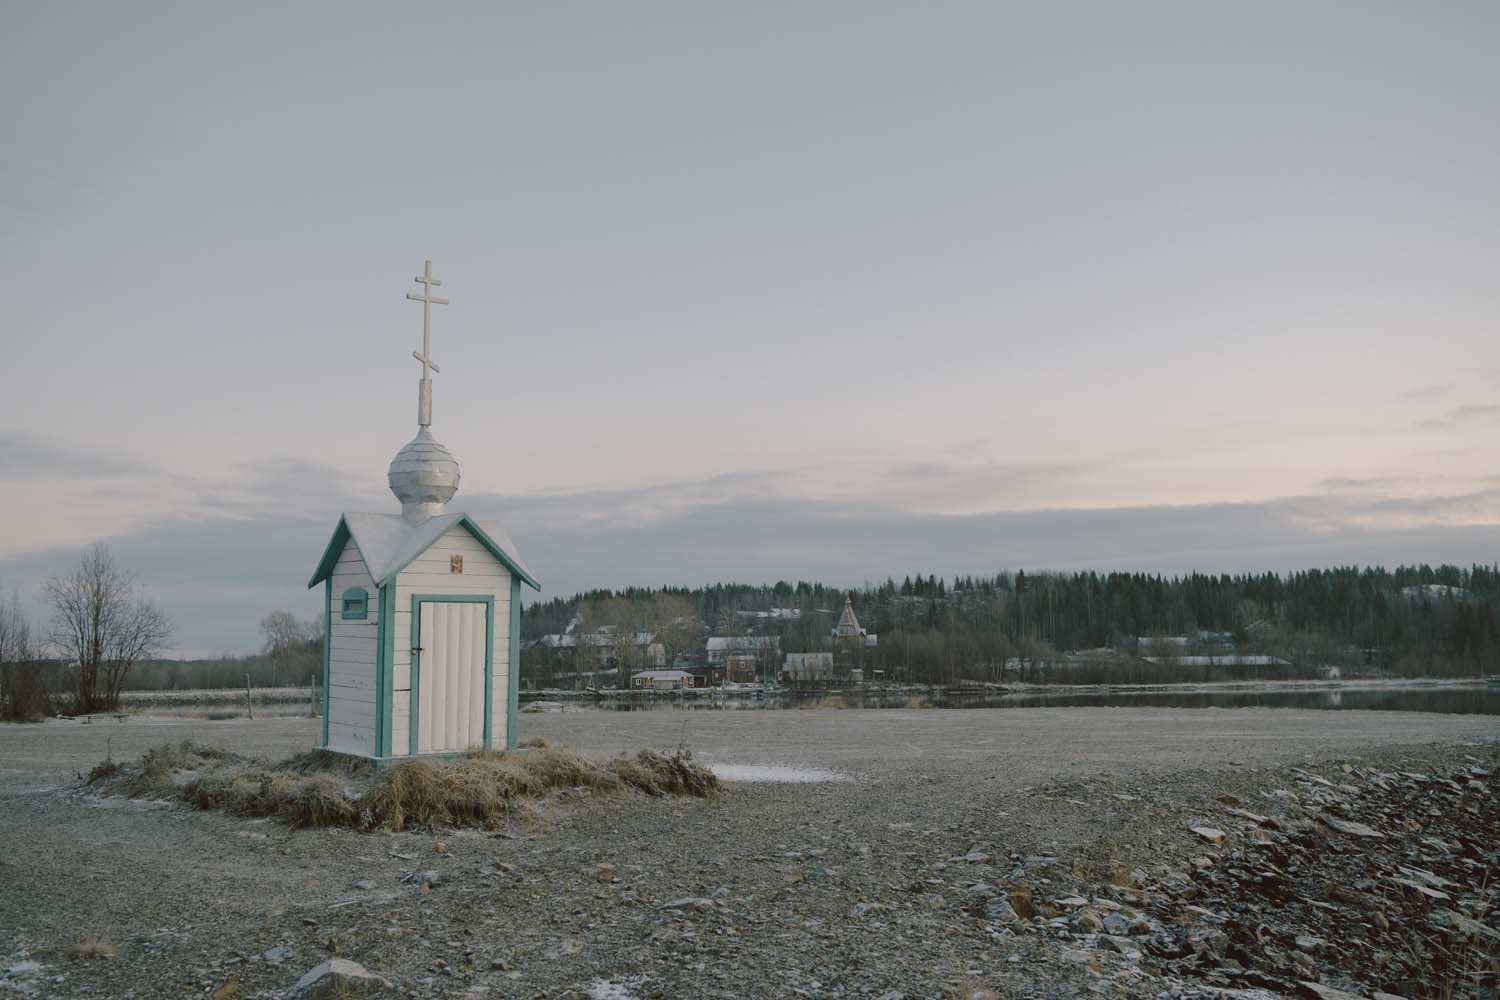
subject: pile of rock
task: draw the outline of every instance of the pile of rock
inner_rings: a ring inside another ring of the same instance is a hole
[[[1286,787],[1265,789],[1254,803],[1226,795],[1215,806],[1217,815],[1185,819],[1180,853],[1151,868],[1058,894],[1058,878],[1029,878],[1022,858],[1008,891],[986,898],[975,914],[1013,933],[1035,933],[1069,942],[1080,961],[1125,983],[1135,980],[1140,995],[1194,995],[1196,986],[1246,996],[1461,998],[1500,996],[1500,806],[1489,764],[1471,757],[1447,774],[1389,771],[1346,765],[1330,776],[1293,768]]]

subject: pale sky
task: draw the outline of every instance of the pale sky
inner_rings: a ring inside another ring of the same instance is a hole
[[[103,538],[178,620],[180,652],[251,649],[260,617],[276,606],[315,615],[322,601],[301,589],[341,509],[397,510],[383,480],[390,457],[413,434],[421,308],[402,298],[428,257],[453,303],[435,315],[435,434],[461,461],[464,486],[452,505],[505,523],[551,595],[593,586],[806,578],[847,585],[922,570],[947,575],[1026,567],[1227,571],[1350,563],[1500,560],[1500,127],[1500,5],[1474,4],[842,4],[4,5],[0,52],[0,274],[7,384],[0,398],[0,581],[41,621],[36,585]]]

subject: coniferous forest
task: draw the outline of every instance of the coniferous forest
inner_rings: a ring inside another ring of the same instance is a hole
[[[914,575],[843,590],[816,583],[783,581],[769,586],[715,584],[692,588],[597,590],[529,605],[523,612],[523,640],[603,625],[657,631],[669,616],[679,631],[685,623],[699,635],[779,634],[783,652],[817,651],[849,596],[862,626],[878,636],[878,645],[861,651],[860,666],[890,679],[924,683],[1060,678],[1082,682],[1221,678],[1225,672],[1173,667],[1173,659],[1189,665],[1197,654],[1275,656],[1276,667],[1249,671],[1246,676],[1325,676],[1330,675],[1464,676],[1500,672],[1500,567],[1418,566],[1391,569],[1347,567],[1278,573],[1167,576],[1137,573],[1001,572],[989,577]],[[691,660],[692,645],[679,643],[683,660]],[[799,615],[765,614],[773,609],[795,609]]]

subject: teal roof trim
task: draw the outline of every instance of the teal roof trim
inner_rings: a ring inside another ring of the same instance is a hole
[[[351,535],[346,518],[341,515],[337,526],[307,586],[310,589],[331,576],[334,568]]]

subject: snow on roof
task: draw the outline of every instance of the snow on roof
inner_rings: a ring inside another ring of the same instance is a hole
[[[1225,654],[1216,656],[1210,655],[1195,655],[1172,657],[1146,656],[1140,658],[1148,662],[1181,666],[1280,666],[1289,665],[1289,661],[1272,655],[1262,654]]]
[[[738,650],[747,650],[779,648],[780,636],[730,636],[728,637],[712,637],[707,640],[706,650],[711,651]]]
[[[618,640],[617,634],[601,629],[593,632],[575,634],[557,633],[543,635],[539,641],[541,645],[551,648],[574,648],[581,644],[586,647],[602,647],[614,645]],[[652,632],[635,632],[631,638],[635,645],[645,647],[654,642],[656,637]]]
[[[336,542],[341,531],[346,530],[357,546],[371,576],[378,583],[383,583],[408,565],[454,525],[463,523],[481,543],[537,590],[541,588],[520,556],[507,532],[500,528],[479,522],[463,513],[441,514],[415,524],[396,514],[345,512],[334,535]],[[314,585],[330,574],[339,554],[332,541],[308,586]]]
[[[645,678],[653,680],[676,680],[689,679],[693,676],[687,671],[681,670],[648,670],[632,674],[632,678]]]

